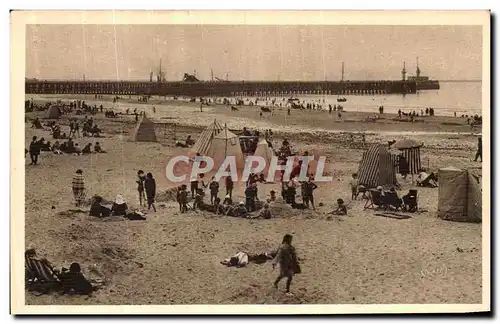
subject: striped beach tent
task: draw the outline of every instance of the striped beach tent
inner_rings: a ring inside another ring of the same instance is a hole
[[[408,163],[408,167],[409,171],[408,174],[419,174],[419,172],[422,168],[420,150],[421,146],[422,148],[422,143],[409,139],[404,139],[395,142],[392,146],[393,148],[398,149]],[[398,173],[400,173],[399,170],[398,168]]]
[[[367,149],[363,154],[362,160],[359,165],[358,177],[360,185],[364,185],[368,188],[374,188],[378,186],[397,186],[396,174],[397,156],[390,153],[384,145],[376,144]]]
[[[213,138],[219,134],[224,128],[220,123],[215,120],[200,134],[198,139],[192,149],[195,153],[199,153],[202,155],[206,155],[211,145]]]

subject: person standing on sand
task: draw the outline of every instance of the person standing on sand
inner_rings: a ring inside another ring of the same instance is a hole
[[[145,203],[146,199],[144,184],[145,180],[144,172],[143,170],[139,170],[137,173],[137,178],[136,182],[138,185],[137,189],[139,193],[139,198],[140,206],[142,207],[144,201]]]
[[[81,204],[85,198],[85,188],[83,175],[83,171],[81,169],[77,169],[73,177],[72,184],[72,189],[75,201],[76,207],[80,207]]]
[[[215,176],[213,176],[209,185],[210,193],[210,201],[213,205],[214,204],[214,200],[218,197],[219,187],[219,183],[215,180]]]
[[[29,152],[31,161],[30,165],[37,165],[38,161],[38,157],[41,149],[36,136],[34,136],[33,135],[32,140],[29,146]]]
[[[154,204],[155,200],[156,192],[156,182],[154,178],[153,177],[152,173],[147,173],[146,178],[144,184],[147,199],[148,209],[149,211],[152,206],[155,213],[156,209]]]
[[[478,139],[478,142],[477,146],[478,144],[477,150],[474,161],[477,162],[477,161],[480,156],[481,160],[482,163],[482,137],[481,135]]]
[[[286,294],[290,296],[290,287],[294,274],[301,274],[301,269],[298,261],[295,249],[291,244],[293,236],[287,233],[283,238],[281,246],[278,248],[276,256],[272,262],[273,270],[279,262],[280,269],[280,273],[274,283],[274,288],[278,289],[278,285],[281,280],[286,277],[287,278],[286,285]]]
[[[232,199],[232,193],[234,185],[233,181],[230,175],[225,178],[226,194],[228,196]]]

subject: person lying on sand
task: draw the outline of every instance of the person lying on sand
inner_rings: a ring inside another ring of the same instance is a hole
[[[327,213],[328,214],[337,215],[342,216],[347,215],[347,209],[344,203],[343,199],[339,198],[338,200],[337,198],[337,209],[331,212]]]
[[[434,188],[439,186],[438,185],[438,179],[436,175],[432,172],[428,175],[425,171],[425,169],[421,169],[416,179],[417,186]]]

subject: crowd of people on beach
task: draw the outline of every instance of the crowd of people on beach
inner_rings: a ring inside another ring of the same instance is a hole
[[[263,200],[259,190],[267,182],[263,174],[250,174],[244,188],[244,199],[238,202],[233,201],[235,184],[230,175],[219,181],[214,177],[207,181],[203,172],[190,179],[189,185],[183,184],[177,188],[176,197],[180,213],[199,210],[209,212],[217,215],[253,219],[270,219],[274,217],[272,207],[278,204],[288,205],[293,209],[309,209],[316,210],[315,191],[318,187],[314,181],[314,174],[307,172],[307,179],[299,179],[303,161],[300,157],[294,165],[289,180],[284,181],[284,170],[278,180],[281,184],[281,198],[272,189]],[[80,137],[80,128],[82,137],[99,135],[101,131],[94,122],[93,118],[85,115],[83,121],[71,120],[69,126],[69,135],[61,131],[61,126],[54,122],[48,124],[52,136],[56,140],[54,144],[34,135],[26,153],[30,153],[31,165],[37,165],[40,152],[49,150],[55,154],[67,153],[76,155],[106,152],[97,141],[93,146],[89,143],[81,150],[73,138]],[[146,220],[146,213],[137,209],[132,209],[121,194],[117,194],[113,202],[107,204],[100,195],[92,195],[89,213],[92,217],[122,216],[131,220]],[[286,278],[286,292],[290,293],[292,278],[301,271],[295,249],[292,245],[292,236],[288,234],[283,237],[282,243],[274,255],[272,266],[280,264],[280,274],[273,284],[276,288],[282,279]],[[155,200],[157,193],[156,181],[152,173],[138,170],[135,181],[139,198],[139,206],[156,212]],[[241,131],[243,136],[240,144],[245,154],[253,154],[262,134],[272,149],[272,130],[266,130],[264,134],[245,128]],[[77,169],[72,179],[72,192],[76,207],[82,207],[86,201],[87,193],[82,169]],[[388,190],[378,187],[374,190],[379,193],[380,197],[395,196],[402,206],[413,206],[413,200],[417,195],[411,190],[400,198],[394,187]],[[357,173],[353,173],[348,185],[352,201],[356,201],[360,193],[365,200],[370,189],[359,184]],[[285,165],[289,157],[297,155],[287,139],[283,139],[279,149],[274,151],[281,165]],[[78,100],[67,105],[59,103],[65,112],[71,112],[76,108],[92,115],[98,112],[97,105],[89,106],[83,101]],[[434,173],[421,169],[417,179],[417,186],[437,187],[438,178]],[[248,99],[245,101],[254,105],[263,104],[275,107],[287,107],[289,115],[293,106],[283,98],[283,102],[279,102],[274,98],[257,98],[253,102]],[[348,208],[343,198],[337,198],[335,207],[328,214],[342,216],[348,215]],[[241,105],[245,100],[239,98],[232,100],[225,98],[206,99],[200,98],[202,104],[220,103]],[[419,113],[415,111],[408,112],[398,111],[398,117],[434,116],[434,108],[427,108]],[[320,102],[304,102],[300,104],[301,109],[322,110],[324,101]],[[400,174],[406,179],[408,166],[403,155],[399,155],[398,159]],[[178,146],[191,147],[195,143],[189,134],[184,144],[179,142]],[[482,139],[479,138],[475,161],[482,157]],[[328,105],[329,112],[343,112],[342,105]],[[80,273],[79,267],[73,264],[70,273]],[[33,121],[32,127],[39,128],[41,123],[38,118]],[[149,96],[139,97],[138,102],[148,102]],[[116,116],[113,111],[107,110],[106,117]],[[32,110],[36,108],[33,103],[28,101],[27,106]],[[134,109],[133,114],[137,117],[144,112],[139,113]],[[301,156],[309,156],[309,151],[304,151]],[[383,106],[379,106],[379,113],[383,114]],[[473,121],[479,121],[481,117],[476,115]],[[90,291],[88,287],[81,290],[86,293]],[[209,203],[204,200],[209,194]],[[303,198],[297,202],[297,196]],[[225,190],[220,190],[223,183]],[[125,113],[131,114],[128,108]],[[102,104],[99,111],[103,112]]]

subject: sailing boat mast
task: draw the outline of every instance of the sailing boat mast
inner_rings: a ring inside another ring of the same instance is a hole
[[[344,62],[342,62],[342,72],[341,81],[344,81]]]

